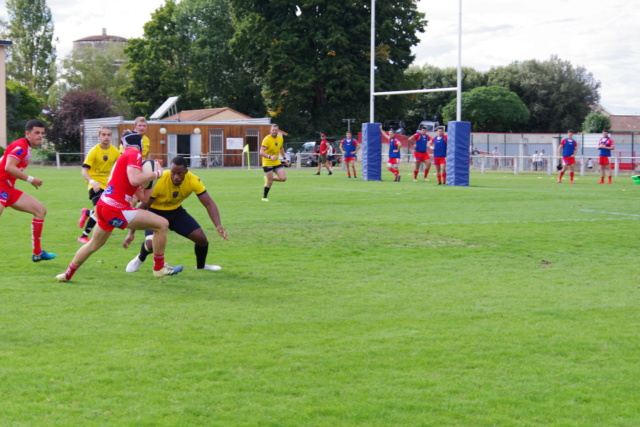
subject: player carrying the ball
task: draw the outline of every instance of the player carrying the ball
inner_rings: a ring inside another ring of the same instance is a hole
[[[29,120],[25,127],[25,137],[12,142],[6,149],[4,154],[0,159],[0,216],[6,207],[11,207],[17,211],[29,213],[33,215],[31,226],[32,236],[32,262],[55,259],[56,254],[48,253],[41,248],[41,237],[46,213],[46,209],[42,203],[32,196],[17,189],[14,185],[18,179],[26,181],[37,189],[44,183],[41,179],[28,175],[24,171],[30,163],[32,148],[40,145],[45,133],[45,124],[39,120]]]
[[[135,194],[143,198],[143,190],[141,184],[159,177],[162,173],[162,166],[156,161],[156,170],[152,172],[142,172],[141,167],[141,135],[136,132],[125,131],[121,140],[125,149],[122,155],[115,164],[106,188],[96,206],[97,221],[98,226],[93,232],[91,240],[79,249],[65,272],[56,276],[57,281],[64,282],[70,281],[76,272],[92,254],[102,247],[108,240],[114,228],[144,230],[150,230],[154,232],[153,239],[154,259],[153,276],[158,277],[177,274],[184,268],[180,266],[171,266],[165,263],[164,254],[168,225],[168,220],[148,211],[132,208],[131,203]]]
[[[188,170],[186,160],[180,156],[172,158],[170,170],[165,170],[155,185],[148,200],[140,204],[138,208],[150,211],[167,219],[169,223],[169,229],[194,242],[194,248],[196,256],[196,269],[216,271],[222,269],[218,265],[206,265],[206,258],[208,253],[209,243],[205,233],[198,223],[182,206],[183,201],[194,192],[206,210],[218,233],[224,240],[228,240],[225,228],[221,224],[220,214],[216,204],[199,178]],[[148,229],[145,233],[146,239],[142,244],[140,252],[126,267],[126,273],[135,273],[153,250],[152,241],[153,232]],[[128,248],[135,235],[135,230],[130,229],[123,243],[124,248]]]

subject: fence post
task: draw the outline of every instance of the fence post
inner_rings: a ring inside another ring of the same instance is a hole
[[[582,155],[581,158],[581,166],[580,168],[581,176],[585,176],[585,166],[584,155]]]
[[[619,155],[615,157],[615,177],[618,177],[619,175]]]
[[[515,155],[513,159],[514,175],[517,175],[518,173],[518,163],[520,159],[516,156]]]
[[[59,152],[56,151],[56,165],[57,169],[60,169],[61,168],[60,163],[60,159]]]

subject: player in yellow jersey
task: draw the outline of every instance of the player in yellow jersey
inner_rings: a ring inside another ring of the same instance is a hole
[[[172,160],[170,170],[164,172],[155,185],[148,200],[140,204],[137,208],[148,210],[168,220],[170,229],[187,238],[195,243],[196,265],[197,270],[222,270],[219,266],[206,264],[209,244],[205,233],[198,223],[182,206],[183,201],[194,192],[199,200],[206,209],[218,233],[223,239],[228,240],[226,231],[222,225],[219,212],[217,206],[198,177],[188,170],[186,160],[179,156]],[[146,239],[142,244],[140,253],[127,265],[126,272],[131,273],[138,270],[147,257],[153,250],[151,238],[154,232],[145,231]],[[134,230],[130,230],[123,243],[124,248],[128,248],[134,237]]]
[[[142,155],[145,160],[149,154],[150,148],[150,142],[149,138],[145,135],[147,127],[147,121],[145,117],[137,117],[134,121],[134,130],[142,136]],[[119,148],[121,154],[125,151],[121,144]]]
[[[281,163],[280,158],[286,159],[284,148],[283,138],[279,133],[279,128],[277,124],[272,124],[269,134],[263,139],[260,150],[260,156],[262,159],[263,170],[265,173],[265,183],[262,201],[268,202],[268,195],[273,181],[286,182],[286,174],[284,168],[286,166]],[[290,161],[285,160],[287,167]],[[274,178],[274,172],[276,175]]]
[[[110,128],[106,127],[102,127],[98,132],[99,143],[92,148],[87,155],[83,164],[81,174],[88,184],[89,198],[95,207],[106,186],[113,166],[120,155],[119,150],[111,144],[112,132]],[[78,242],[85,243],[89,241],[89,235],[97,221],[93,210],[83,208],[77,225],[83,230],[81,237],[78,238]]]

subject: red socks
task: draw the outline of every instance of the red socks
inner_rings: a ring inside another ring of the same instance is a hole
[[[34,218],[31,223],[32,235],[32,250],[34,255],[40,255],[42,251],[41,246],[41,237],[43,229],[44,220],[40,220]]]
[[[157,271],[161,270],[164,266],[164,254],[155,254],[154,252],[154,266],[152,270]]]
[[[66,270],[64,274],[65,274],[67,281],[70,281],[73,276],[79,268],[80,267],[76,266],[72,263],[70,263],[68,269]]]

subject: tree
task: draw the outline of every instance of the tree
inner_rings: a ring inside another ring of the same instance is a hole
[[[590,110],[590,105],[598,103],[600,82],[595,80],[592,74],[582,67],[573,67],[570,62],[561,60],[556,56],[552,56],[550,60],[542,62],[535,60],[520,62],[515,62],[505,67],[499,67],[491,70],[487,73],[489,85],[505,86],[519,96],[528,108],[530,112],[530,118],[526,130],[532,132],[561,132],[571,128],[576,128],[583,122]]]
[[[60,103],[57,108],[52,108],[46,116],[51,125],[47,135],[48,140],[54,144],[57,151],[63,152],[76,153],[80,151],[81,143],[81,126],[84,119],[100,118],[112,115],[112,102],[101,93],[94,90],[87,90],[83,91],[75,90],[69,90],[62,98]]]
[[[46,4],[46,0],[7,0],[7,9],[9,18],[8,37],[13,41],[13,45],[8,49],[7,66],[7,73],[9,78],[28,87],[32,91],[43,98],[56,78],[56,50],[53,44],[54,40],[54,26],[50,9]]]
[[[7,114],[7,141],[10,142],[24,136],[26,122],[33,119],[42,119],[43,113],[42,108],[44,101],[26,87],[16,82],[11,81],[7,81],[6,88]]]
[[[410,129],[417,128],[419,121],[435,119],[435,121],[442,121],[444,107],[452,100],[456,100],[457,94],[454,90],[449,92],[436,92],[414,95],[409,98],[407,111],[404,117]],[[451,87],[457,87],[457,68],[453,67],[447,68],[440,68],[430,65],[426,65],[422,67],[410,67],[404,75],[410,83],[412,89],[425,89]],[[466,92],[481,86],[486,86],[487,79],[485,74],[474,69],[465,67],[462,71],[462,91]]]
[[[183,0],[178,6],[176,12],[176,21],[181,33],[185,35],[189,42],[186,60],[189,64],[190,78],[194,90],[200,99],[203,107],[210,108],[227,106],[253,117],[265,116],[266,110],[260,96],[255,96],[261,92],[256,80],[247,70],[240,59],[231,53],[230,43],[235,31],[232,21],[228,0]]]
[[[462,119],[471,122],[474,131],[489,132],[509,132],[518,131],[521,126],[526,125],[529,118],[529,111],[518,95],[503,87],[493,86],[491,87],[479,87],[462,94]],[[453,99],[442,111],[446,122],[456,119],[457,100]]]
[[[262,0],[230,0],[236,24],[236,32],[232,44],[233,52],[243,59],[254,75],[258,77],[263,89],[262,95],[270,114],[289,132],[304,134],[314,131],[335,132],[343,127],[342,118],[355,118],[360,121],[368,119],[369,94],[370,2],[362,0],[347,2],[327,2],[318,0],[289,2]],[[418,12],[414,0],[391,0],[377,3],[376,20],[376,90],[403,90],[405,83],[403,73],[413,60],[410,48],[418,43],[417,33],[423,31],[426,24],[423,13]],[[396,96],[376,101],[376,116],[382,117],[396,114],[402,101]]]
[[[190,78],[191,65],[187,60],[189,53],[189,40],[180,30],[176,20],[177,6],[174,0],[168,0],[165,4],[153,13],[151,21],[144,24],[144,34],[142,38],[136,38],[128,40],[128,46],[124,49],[130,61],[125,65],[131,72],[131,85],[124,89],[123,94],[130,104],[134,115],[150,116],[169,96],[180,96],[180,105],[182,109],[201,108],[201,102],[193,87]]]
[[[609,117],[597,112],[593,111],[588,114],[584,121],[582,125],[582,131],[589,133],[597,133],[601,132],[605,130],[610,130],[611,126],[611,122]]]
[[[49,102],[54,108],[67,90],[76,90],[80,91],[93,90],[102,94],[113,101],[113,112],[117,115],[128,116],[131,111],[129,104],[122,94],[123,90],[130,85],[131,80],[128,71],[125,67],[127,57],[124,53],[122,45],[114,44],[104,49],[86,49],[75,50],[62,61],[63,70],[62,77],[50,92]]]

